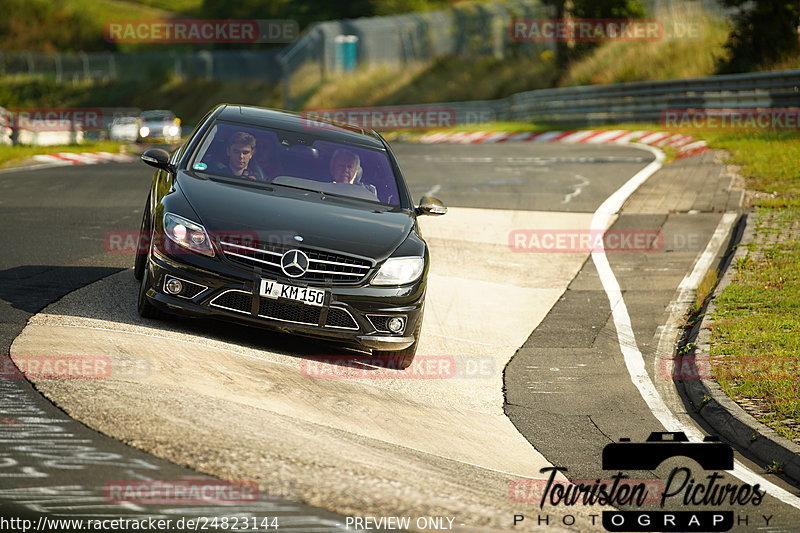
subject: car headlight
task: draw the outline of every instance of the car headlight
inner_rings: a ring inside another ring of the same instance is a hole
[[[424,267],[424,257],[401,257],[388,259],[381,267],[370,284],[376,285],[401,285],[413,282],[419,278],[423,271]]]
[[[165,213],[164,218],[164,231],[168,238],[179,245],[201,254],[211,256],[215,255],[208,235],[204,227],[185,218],[169,213]]]
[[[176,137],[178,135],[179,131],[179,130],[178,126],[174,125],[170,126],[169,126],[167,130],[167,134],[172,137]]]
[[[140,137],[146,137],[150,134],[150,130],[149,127],[145,126],[143,126],[139,129],[139,133]]]

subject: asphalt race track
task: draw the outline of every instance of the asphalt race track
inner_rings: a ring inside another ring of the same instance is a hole
[[[414,367],[404,372],[376,367],[368,357],[319,342],[222,323],[176,319],[147,321],[136,315],[132,248],[110,237],[136,232],[151,173],[144,164],[107,164],[0,173],[0,217],[3,227],[0,273],[0,350],[21,366],[67,357],[98,361],[103,371],[86,379],[21,379],[4,360],[0,417],[0,515],[64,517],[277,517],[281,529],[304,531],[354,531],[353,517],[411,517],[410,529],[470,531],[603,531],[600,515],[613,507],[539,503],[551,466],[566,468],[557,480],[609,480],[616,471],[602,469],[603,447],[624,437],[642,443],[652,431],[685,431],[694,443],[701,434],[672,386],[670,359],[664,350],[681,291],[698,280],[692,273],[719,260],[735,223],[740,199],[710,153],[676,162],[655,173],[632,195],[617,193],[630,179],[656,170],[655,154],[637,147],[511,143],[490,145],[398,144],[394,147],[414,197],[434,193],[451,208],[446,216],[419,219],[433,255],[422,340]],[[720,485],[760,484],[771,493],[760,502],[716,503],[684,501],[678,492],[662,507],[657,500],[645,502],[646,511],[730,511],[734,531],[794,531],[800,520],[800,502],[793,488],[737,455],[737,466],[715,481]],[[166,481],[213,484],[217,480],[254,489],[259,497],[209,503],[124,502],[110,490],[117,485]],[[628,243],[601,253],[535,248],[547,234],[579,235],[609,229]],[[663,489],[674,471],[691,472],[692,485],[709,485],[708,472],[686,457],[673,457],[656,467],[625,470],[629,477]]]

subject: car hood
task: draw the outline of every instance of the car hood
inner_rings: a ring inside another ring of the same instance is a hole
[[[175,122],[170,120],[171,121],[143,121],[139,124],[142,126],[146,126],[150,128],[160,128],[167,127],[175,125]]]
[[[261,243],[277,244],[287,247],[306,246],[371,258],[380,261],[389,256],[406,238],[414,225],[414,216],[407,212],[356,200],[342,199],[330,196],[324,198],[320,193],[276,186],[267,188],[259,185],[237,185],[181,173],[176,182],[206,229],[214,236],[227,236],[244,239],[257,238]],[[293,237],[302,236],[302,244]]]

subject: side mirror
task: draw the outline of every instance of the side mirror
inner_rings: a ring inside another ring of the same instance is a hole
[[[447,214],[447,207],[437,198],[430,196],[423,196],[420,200],[419,207],[416,208],[417,215],[430,215],[437,216]]]
[[[141,160],[149,165],[163,170],[172,171],[172,167],[169,161],[170,157],[169,153],[162,149],[154,148],[146,151],[141,155]]]

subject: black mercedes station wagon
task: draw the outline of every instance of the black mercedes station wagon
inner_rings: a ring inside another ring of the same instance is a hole
[[[412,362],[419,340],[430,257],[416,220],[417,215],[443,215],[447,208],[435,198],[425,197],[415,207],[391,148],[378,133],[288,112],[236,105],[219,105],[203,119],[187,141],[171,155],[161,149],[146,150],[141,159],[157,169],[145,205],[134,275],[141,281],[137,311],[144,318],[158,318],[164,313],[225,319],[358,346],[370,350],[395,368],[406,368]]]

